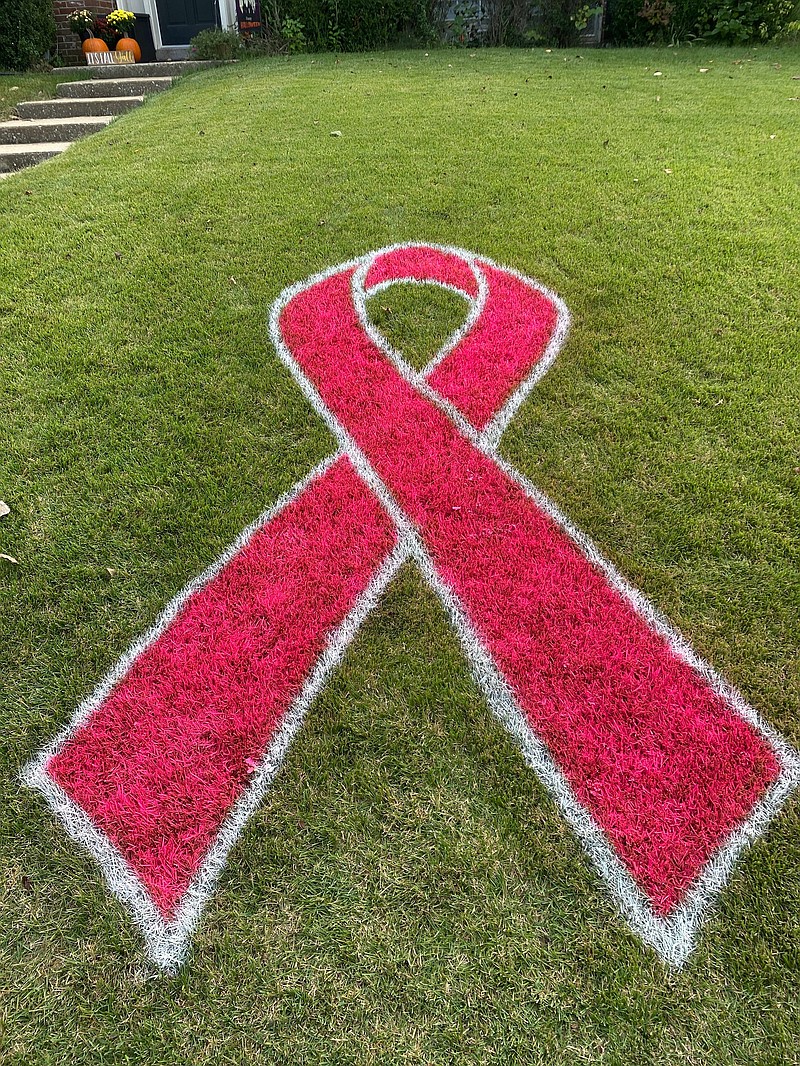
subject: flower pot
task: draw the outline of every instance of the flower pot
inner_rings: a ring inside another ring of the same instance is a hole
[[[135,62],[141,62],[141,50],[139,45],[135,39],[128,36],[126,36],[119,39],[116,44],[116,51],[120,52],[125,51],[133,52]]]
[[[82,50],[85,55],[91,52],[105,52],[109,51],[108,45],[102,39],[95,37],[90,37],[82,43]]]

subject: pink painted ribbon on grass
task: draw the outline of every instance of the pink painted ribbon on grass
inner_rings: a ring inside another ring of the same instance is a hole
[[[420,245],[391,248],[328,272],[283,295],[273,319],[281,354],[339,437],[343,450],[247,539],[225,564],[187,597],[47,760],[45,773],[112,843],[145,888],[165,922],[172,922],[256,767],[262,764],[333,637],[392,559],[412,555],[460,620],[468,653],[485,658],[580,812],[608,845],[658,918],[674,913],[727,838],[774,786],[782,770],[774,746],[656,629],[491,449],[529,384],[550,363],[566,325],[566,311],[554,296],[522,276],[461,252]],[[366,298],[388,284],[413,281],[441,283],[463,294],[472,310],[465,329],[436,363],[419,376],[382,342],[366,318]]]

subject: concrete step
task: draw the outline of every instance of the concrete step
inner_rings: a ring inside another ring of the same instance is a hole
[[[212,61],[165,61],[122,67],[114,65],[100,65],[90,68],[86,68],[88,77],[94,80],[114,79],[128,75],[151,78],[170,76],[175,77],[201,70],[213,68],[219,64]]]
[[[16,120],[0,123],[0,145],[15,145],[54,142],[68,142],[87,136],[102,129],[114,119],[110,116],[94,116],[90,117],[51,118],[33,120]]]
[[[50,142],[50,143],[15,145],[0,145],[0,173],[7,173],[24,169],[60,154],[70,146],[71,142]]]
[[[156,60],[159,62],[188,60],[191,49],[189,44],[181,45],[163,46],[156,49]]]
[[[19,118],[28,120],[39,119],[96,116],[112,116],[121,114],[140,106],[144,101],[143,95],[113,98],[69,98],[23,102],[18,103],[14,110]]]
[[[169,89],[174,81],[171,77],[148,78],[102,79],[61,83],[57,84],[56,93],[59,98],[89,98],[133,96],[141,96]]]

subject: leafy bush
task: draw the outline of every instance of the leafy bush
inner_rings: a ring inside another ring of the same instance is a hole
[[[210,60],[225,61],[235,59],[240,56],[243,45],[242,38],[233,30],[208,29],[200,32],[190,42],[193,58],[200,60]]]
[[[779,35],[788,23],[794,7],[794,0],[723,0],[713,13],[713,26],[705,33],[706,39],[716,39],[730,43],[741,43],[756,39],[766,40]]]
[[[41,59],[54,44],[56,31],[52,8],[52,0],[0,0],[0,68],[24,70]]]
[[[568,46],[577,42],[581,32],[587,27],[591,19],[598,11],[599,4],[587,4],[585,0],[542,0],[540,7],[540,19],[539,24],[542,42],[559,46]]]
[[[284,51],[283,42],[269,37],[248,34],[242,36],[242,51],[238,57],[241,60],[254,59],[273,56]]]
[[[384,48],[393,43],[406,39],[419,42],[430,41],[432,36],[431,0],[284,0],[280,5],[280,26],[284,27],[288,20],[300,24],[309,50],[361,51]]]
[[[282,22],[280,31],[281,37],[286,46],[287,51],[291,54],[295,54],[305,52],[307,48],[307,41],[304,30],[304,24],[299,20],[294,18],[286,17]]]
[[[474,47],[482,44],[490,46],[529,46],[537,44],[551,44],[561,46],[576,44],[594,16],[602,11],[598,0],[498,0],[458,0],[454,4],[443,0],[433,6],[433,23],[439,27],[440,34],[446,41],[466,47]]]
[[[661,40],[676,41],[698,39],[718,40],[733,43],[770,39],[781,35],[789,24],[796,0],[609,0],[607,11],[606,40],[613,44],[640,44]]]
[[[198,58],[225,59],[279,52],[330,51],[360,51],[384,48],[399,43],[429,44],[439,38],[464,47],[547,44],[561,47],[574,45],[599,8],[599,0],[261,0],[264,35],[241,41],[234,32],[204,31],[193,42]],[[632,45],[706,38],[729,41],[773,38],[786,33],[796,0],[607,0],[605,36],[607,43]]]

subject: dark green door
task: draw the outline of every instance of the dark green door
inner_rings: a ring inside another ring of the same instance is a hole
[[[215,0],[157,0],[157,7],[162,40],[162,45],[179,45],[188,44],[192,37],[204,29],[212,27],[216,24],[215,13]]]

